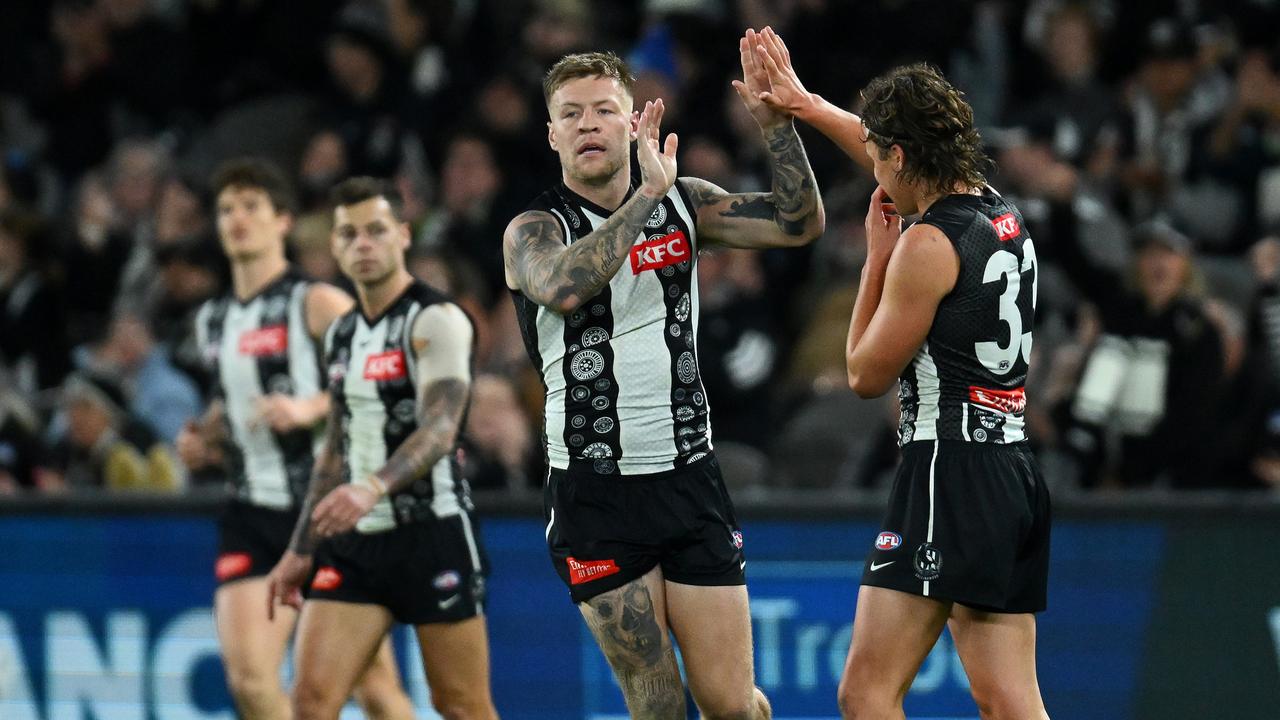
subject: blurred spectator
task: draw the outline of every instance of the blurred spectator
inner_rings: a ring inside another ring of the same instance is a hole
[[[1073,233],[1054,233],[1055,242],[1044,252],[1053,254],[1081,293],[1098,307],[1102,333],[1089,353],[1071,408],[1064,441],[1081,463],[1083,484],[1090,485],[1104,478],[1124,486],[1145,486],[1159,482],[1177,488],[1209,487],[1219,483],[1215,417],[1208,409],[1223,390],[1224,364],[1222,341],[1198,292],[1190,240],[1167,224],[1153,221],[1134,230],[1135,253],[1128,279],[1096,265],[1082,250]],[[1107,467],[1108,438],[1118,436],[1118,459],[1114,467]]]
[[[89,337],[105,325],[121,284],[121,276],[133,250],[132,240],[117,229],[115,206],[100,173],[90,173],[81,179],[75,196],[71,221],[65,230],[67,234],[61,251],[67,287],[76,289],[67,296],[70,337]]]
[[[1085,5],[1068,3],[1062,6],[1048,17],[1037,48],[1043,55],[1044,72],[1034,87],[1040,94],[1030,102],[1012,108],[1011,124],[1028,130],[1031,136],[1047,143],[1055,156],[1080,168],[1088,168],[1092,176],[1103,177],[1110,176],[1116,150],[1120,109],[1112,90],[1101,83],[1098,77],[1101,29],[1090,10]]]
[[[510,381],[500,376],[480,374],[473,381],[467,419],[462,439],[462,445],[466,459],[464,471],[472,487],[478,489],[494,489],[527,490],[541,486],[541,476],[534,466],[534,439],[529,420]]]
[[[35,488],[38,483],[38,467],[43,458],[39,439],[40,419],[36,412],[14,388],[5,383],[0,385],[0,497]]]
[[[505,285],[502,242],[506,218],[515,214],[516,209],[504,194],[504,174],[498,166],[492,146],[479,136],[463,133],[454,137],[447,146],[440,181],[440,207],[426,219],[418,238],[425,248],[441,251],[465,260],[481,273],[483,285],[482,298],[486,305],[491,301],[489,293]]]
[[[66,415],[66,436],[55,450],[55,460],[44,489],[101,488],[114,491],[129,490],[173,491],[178,489],[178,472],[175,458],[163,445],[157,444],[144,428],[138,428],[128,416],[124,393],[113,381],[105,377],[87,373],[73,373],[64,384],[62,404]]]
[[[202,409],[199,392],[194,382],[174,366],[166,350],[157,345],[150,329],[145,321],[135,314],[125,312],[116,316],[102,342],[93,346],[81,346],[75,349],[75,361],[78,368],[93,375],[114,378],[124,396],[124,406],[132,417],[143,423],[161,441],[172,445],[187,419],[199,415]]]
[[[27,393],[56,387],[69,369],[64,331],[65,319],[62,290],[51,285],[46,272],[35,260],[33,253],[47,247],[48,241],[38,217],[15,208],[0,211],[0,341],[0,360],[19,389]]]
[[[717,249],[700,254],[697,270],[700,315],[697,352],[709,403],[714,408],[712,416],[713,441],[727,440],[745,443],[764,450],[774,434],[774,412],[771,389],[778,365],[779,350],[764,290],[765,286],[759,254],[749,251]]]
[[[161,287],[158,298],[150,315],[152,330],[158,342],[167,349],[174,364],[204,389],[209,379],[204,376],[205,363],[198,353],[192,332],[195,314],[204,301],[219,294],[226,285],[228,272],[225,258],[214,239],[209,235],[205,234],[165,245],[159,248],[156,257]]]

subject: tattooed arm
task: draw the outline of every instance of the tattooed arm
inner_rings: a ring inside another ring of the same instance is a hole
[[[740,42],[740,57],[744,79],[732,82],[745,107],[761,128],[770,155],[773,179],[772,192],[766,193],[730,194],[712,183],[695,178],[684,178],[683,182],[695,207],[699,237],[703,244],[716,244],[741,248],[789,247],[807,244],[822,234],[825,223],[825,216],[815,180],[802,144],[795,130],[791,114],[775,107],[764,100],[771,89],[769,74],[753,50],[763,37],[749,29]]]
[[[689,177],[681,179],[695,207],[699,237],[703,245],[714,244],[740,248],[794,247],[807,244],[821,235],[825,226],[825,214],[810,165],[794,126],[790,122],[765,131],[773,172],[773,187],[770,193],[730,193],[708,181]]]
[[[627,258],[631,247],[654,209],[669,190],[676,178],[676,135],[667,135],[664,148],[659,146],[659,126],[664,110],[662,100],[646,104],[638,125],[637,156],[643,179],[639,190],[595,230],[566,247],[560,225],[550,213],[531,210],[518,216],[507,226],[503,241],[505,273],[508,286],[523,293],[535,302],[561,314],[570,313],[605,287]]]
[[[331,411],[326,429],[325,442],[315,461],[307,492],[287,550],[267,576],[268,595],[267,616],[273,619],[277,602],[300,609],[303,601],[301,589],[310,575],[312,567],[312,555],[320,538],[313,526],[313,507],[335,489],[343,485],[344,481],[341,458],[339,454],[341,421],[335,406]]]
[[[385,495],[404,491],[416,480],[429,473],[432,467],[454,447],[469,394],[471,375],[472,326],[469,320],[460,308],[450,303],[439,303],[427,307],[418,314],[411,329],[411,342],[415,357],[415,390],[419,399],[417,411],[418,428],[403,441],[382,467],[360,482],[349,483],[335,489],[316,506],[312,514],[316,535],[326,537],[348,531]]]
[[[789,52],[782,40],[772,29],[766,28],[761,34],[747,33],[751,39],[744,38],[743,42],[754,48],[755,62],[761,65],[767,73],[770,90],[760,93],[759,98],[767,105],[809,124],[831,140],[854,161],[868,171],[873,170],[873,161],[866,152],[867,134],[861,118],[831,103],[820,96],[805,89],[792,66]]]

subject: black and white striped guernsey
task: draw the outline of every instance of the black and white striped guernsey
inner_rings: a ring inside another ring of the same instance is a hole
[[[412,327],[420,312],[433,304],[450,302],[449,298],[416,280],[381,315],[367,319],[358,307],[335,321],[326,334],[325,346],[331,395],[343,424],[341,454],[346,482],[367,484],[370,475],[383,467],[394,451],[418,428],[418,399],[415,387],[417,360],[410,341]],[[472,508],[467,484],[459,470],[455,448],[405,491],[383,498],[357,525],[357,530],[364,533],[382,532],[398,525],[425,519],[467,514]]]
[[[698,251],[694,207],[678,180],[638,234],[629,256],[606,287],[566,317],[538,305],[518,291],[511,291],[526,348],[546,387],[545,430],[549,467],[608,475],[634,475],[670,470],[706,456],[712,450],[709,409],[697,362],[698,289],[695,268]],[[562,183],[538,196],[528,209],[551,213],[561,225],[567,244],[577,241],[604,222],[612,213],[573,192]]]
[[[1038,282],[1038,268],[1034,245],[1017,208],[988,187],[981,195],[955,194],[942,197],[930,206],[919,221],[936,227],[946,235],[959,255],[960,269],[954,288],[940,303],[926,341],[900,377],[900,443],[937,439],[1000,444],[1015,443],[1026,439],[1024,418],[1026,402],[1025,383],[1032,344],[1032,334]]]
[[[312,283],[291,269],[244,303],[231,294],[206,302],[197,313],[195,326],[198,345],[214,380],[214,397],[223,401],[230,444],[228,451],[228,470],[235,496],[246,503],[277,509],[297,508],[307,488],[320,433],[310,428],[278,433],[259,418],[254,404],[260,397],[275,392],[298,397],[314,396],[323,390],[318,343],[309,335],[305,314],[305,300]]]

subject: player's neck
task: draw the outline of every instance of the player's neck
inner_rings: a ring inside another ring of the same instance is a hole
[[[288,262],[284,255],[268,253],[263,255],[234,262],[231,265],[232,283],[233,291],[237,299],[243,302],[254,297],[288,270]]]
[[[402,268],[376,284],[367,285],[358,283],[356,287],[361,309],[366,318],[376,318],[386,311],[404,292],[413,283],[413,276],[406,270]]]
[[[606,210],[615,211],[624,201],[631,186],[630,162],[623,165],[607,182],[599,184],[588,184],[571,177],[566,173],[562,174],[563,182],[570,190]]]

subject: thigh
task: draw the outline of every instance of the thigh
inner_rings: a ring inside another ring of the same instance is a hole
[[[1036,630],[1035,615],[1028,613],[1017,614],[990,612],[954,605],[948,624],[958,653],[970,682],[971,690],[981,706],[990,706],[990,700],[997,697],[1002,716],[1021,718],[1042,718],[1044,710],[1040,695],[1036,670]]]
[[[622,690],[632,716],[660,720],[685,718],[684,690],[667,626],[664,582],[660,568],[654,568],[643,576],[622,586],[595,596],[578,606],[587,624],[613,670]]]
[[[905,695],[922,663],[935,644],[945,625],[950,608],[948,603],[890,589],[864,585],[859,590],[850,650],[846,662],[842,685],[858,687],[859,692],[900,699]]]
[[[268,619],[266,609],[268,590],[265,578],[248,578],[221,585],[214,595],[215,617],[223,660],[229,675],[251,675],[272,674],[276,677],[285,656],[288,640],[297,619],[297,613],[286,605],[277,609],[274,620]]]
[[[667,581],[665,585],[667,617],[680,649],[690,690],[699,706],[706,712],[714,708],[735,707],[750,701],[754,687],[752,636],[746,586],[692,586]]]
[[[322,698],[327,705],[340,706],[351,693],[357,680],[372,661],[392,622],[390,612],[379,605],[308,599],[304,604],[299,623],[295,647],[296,694],[309,699]]]
[[[547,519],[546,538],[553,567],[567,587],[574,603],[583,603],[598,595],[627,585],[651,572],[659,562],[661,532],[652,527],[647,499],[651,491],[649,482],[632,481],[618,482],[608,477],[594,478],[552,468],[544,492],[544,511]]]
[[[476,616],[459,622],[435,623],[416,626],[424,670],[433,700],[438,707],[445,705],[469,707],[489,705],[490,685],[489,646],[485,617]]]

